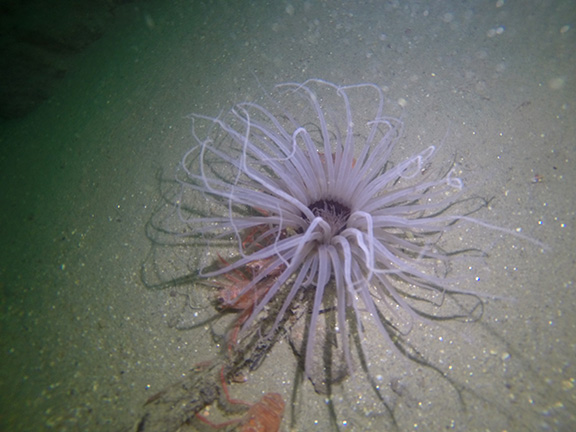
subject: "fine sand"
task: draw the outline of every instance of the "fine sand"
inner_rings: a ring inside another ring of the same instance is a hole
[[[24,118],[1,123],[0,302],[0,431],[132,431],[148,398],[179,379],[195,365],[223,354],[207,329],[179,330],[174,323],[194,314],[193,306],[212,294],[206,286],[184,284],[157,290],[142,280],[142,274],[166,280],[190,271],[191,251],[153,245],[146,235],[146,224],[161,210],[163,185],[168,184],[183,153],[193,144],[188,113],[215,115],[235,102],[261,99],[276,83],[318,78],[341,84],[372,82],[384,87],[393,115],[401,111],[407,130],[393,156],[399,159],[431,145],[443,144],[438,163],[455,162],[470,194],[492,199],[491,205],[474,216],[488,223],[514,230],[548,245],[546,251],[534,243],[478,227],[465,227],[452,233],[452,247],[479,247],[489,255],[458,269],[473,290],[487,294],[482,319],[473,323],[447,321],[434,326],[418,325],[407,337],[434,368],[400,357],[383,344],[366,353],[382,398],[378,399],[362,372],[334,387],[331,405],[297,374],[297,362],[286,340],[280,341],[246,383],[230,385],[234,397],[256,402],[264,392],[279,392],[288,404],[281,431],[346,430],[574,430],[576,426],[576,315],[575,195],[576,187],[576,13],[570,2],[508,1],[429,2],[409,1],[206,1],[135,2],[119,7],[108,31],[80,54],[50,99]]]

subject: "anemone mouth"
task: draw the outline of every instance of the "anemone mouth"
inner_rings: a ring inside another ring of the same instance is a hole
[[[319,199],[308,206],[308,208],[314,215],[314,216],[322,218],[331,228],[331,238],[341,233],[346,228],[351,212],[351,207],[334,199]]]

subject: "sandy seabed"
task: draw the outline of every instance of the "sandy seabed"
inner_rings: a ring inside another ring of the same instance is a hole
[[[190,257],[173,248],[151,258],[152,245],[144,229],[162,204],[162,182],[171,179],[183,153],[191,146],[189,112],[215,115],[235,102],[260,98],[277,83],[316,77],[343,84],[373,82],[382,86],[392,106],[402,106],[406,132],[394,156],[399,157],[443,141],[442,155],[457,164],[470,194],[494,199],[476,217],[545,242],[548,251],[513,236],[487,235],[480,229],[463,230],[453,241],[482,248],[489,254],[482,268],[470,267],[465,274],[473,289],[501,299],[486,301],[481,321],[469,324],[447,322],[434,328],[418,327],[408,338],[445,374],[396,356],[384,346],[366,354],[377,369],[383,404],[360,375],[334,387],[332,412],[307,381],[297,384],[297,362],[286,341],[280,341],[246,383],[232,385],[233,396],[255,402],[263,392],[278,392],[289,402],[281,430],[325,430],[337,423],[341,430],[378,430],[383,427],[401,430],[570,430],[576,428],[576,348],[575,291],[576,89],[576,14],[568,2],[465,2],[457,4],[406,2],[245,2],[176,2],[139,2],[118,8],[117,24],[80,55],[52,98],[25,118],[0,124],[2,198],[0,284],[2,309],[0,347],[0,430],[15,431],[72,431],[131,430],[142,414],[144,402],[198,364],[220,354],[207,329],[180,330],[173,324],[211,293],[194,285],[154,290],[142,282],[142,267],[150,271],[150,259],[166,278],[189,271]]]

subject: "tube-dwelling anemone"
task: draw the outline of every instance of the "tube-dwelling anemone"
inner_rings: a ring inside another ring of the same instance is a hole
[[[313,290],[305,352],[305,369],[310,376],[316,343],[316,331],[322,310],[334,306],[337,327],[342,336],[342,349],[349,366],[352,362],[349,333],[353,327],[362,332],[362,320],[369,316],[381,335],[393,345],[389,323],[427,318],[414,302],[410,292],[427,292],[440,298],[446,293],[461,293],[446,276],[446,268],[453,257],[437,246],[439,238],[467,216],[454,214],[453,204],[461,199],[462,183],[449,166],[443,173],[428,169],[436,149],[433,145],[396,163],[389,158],[402,133],[402,121],[384,114],[384,95],[378,86],[370,84],[340,86],[320,80],[309,80],[302,84],[283,84],[277,87],[278,92],[291,101],[290,106],[270,99],[267,108],[251,102],[240,103],[216,118],[192,114],[195,145],[183,157],[178,178],[181,185],[180,217],[197,235],[210,241],[231,239],[236,255],[224,268],[199,272],[202,276],[211,277],[258,266],[250,280],[242,287],[236,298],[258,292],[241,326],[245,331],[279,294],[283,299],[271,332],[303,291]],[[355,104],[357,93],[368,97],[359,107]],[[190,206],[203,207],[197,214],[190,214]],[[362,116],[369,115],[369,121],[358,121],[359,109]],[[324,305],[329,293],[335,304]]]

